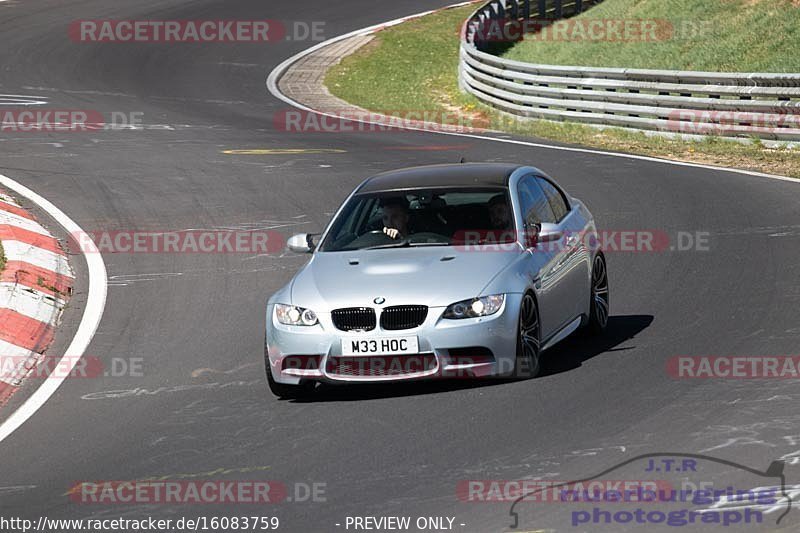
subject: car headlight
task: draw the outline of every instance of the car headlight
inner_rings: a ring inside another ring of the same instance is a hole
[[[503,304],[504,300],[504,294],[499,294],[470,299],[457,302],[448,306],[443,315],[444,318],[455,319],[471,318],[492,315],[499,311]]]
[[[275,314],[279,323],[286,325],[308,326],[312,326],[318,323],[317,315],[310,309],[284,304],[275,304]]]

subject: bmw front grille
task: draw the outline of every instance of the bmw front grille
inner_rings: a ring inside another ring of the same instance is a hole
[[[428,312],[428,307],[423,305],[402,305],[400,306],[392,306],[382,309],[380,316],[380,325],[382,329],[391,331],[409,329],[417,327],[424,323]],[[356,330],[369,331],[376,328],[376,314],[374,308],[362,307],[337,309],[331,312],[332,320],[336,328],[343,331],[352,331]]]
[[[428,307],[423,305],[403,305],[401,306],[393,306],[383,309],[380,319],[381,328],[385,330],[399,330],[415,328],[419,326],[425,321],[428,311]]]
[[[345,308],[333,310],[331,315],[334,326],[338,329],[343,331],[362,330],[368,331],[376,328],[376,316],[373,308],[358,307],[356,308]]]

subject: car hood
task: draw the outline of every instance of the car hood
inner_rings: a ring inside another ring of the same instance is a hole
[[[293,304],[311,308],[318,312],[328,312],[333,309],[347,307],[374,306],[376,297],[385,299],[384,305],[400,305],[415,304],[439,307],[464,299],[479,296],[482,289],[501,271],[520,255],[520,250],[482,252],[457,250],[452,247],[411,248],[316,253],[311,260],[293,279],[291,292]]]

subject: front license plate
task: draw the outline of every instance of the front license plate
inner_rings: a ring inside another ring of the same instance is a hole
[[[407,337],[367,338],[341,339],[342,355],[348,356],[359,355],[383,355],[406,354],[415,354],[419,353],[418,340],[417,336],[411,336]]]

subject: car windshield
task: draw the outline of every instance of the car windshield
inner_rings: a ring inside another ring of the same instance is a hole
[[[445,246],[492,243],[509,243],[515,241],[515,226],[507,189],[498,188],[467,189],[463,188],[443,189],[416,189],[356,195],[350,199],[334,221],[319,249],[325,252],[427,246]]]

